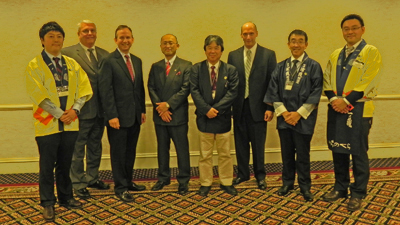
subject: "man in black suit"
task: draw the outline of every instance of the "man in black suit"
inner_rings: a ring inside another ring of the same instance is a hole
[[[213,181],[212,160],[214,143],[216,144],[218,155],[218,171],[221,184],[220,186],[227,194],[236,195],[238,191],[232,186],[233,172],[233,165],[230,153],[231,107],[237,95],[238,79],[238,75],[235,67],[219,60],[224,49],[222,38],[216,35],[209,35],[205,40],[204,48],[207,59],[194,65],[191,70],[190,79],[190,88],[192,97],[196,107],[196,120],[197,126],[200,132],[200,153],[199,164],[200,180],[201,186],[198,192],[199,195],[205,196],[209,193]]]
[[[153,117],[158,145],[158,181],[152,188],[153,191],[161,190],[165,185],[170,185],[170,168],[169,164],[170,156],[169,152],[170,148],[170,139],[174,142],[178,159],[178,166],[179,172],[177,178],[179,183],[178,194],[184,194],[188,192],[188,183],[190,179],[190,162],[188,138],[187,136],[188,130],[188,102],[187,98],[189,94],[189,76],[192,63],[176,56],[176,51],[179,47],[176,35],[168,34],[161,37],[161,50],[166,58],[152,65],[149,75],[148,86],[149,93],[153,106]]]
[[[89,78],[93,92],[93,96],[82,108],[78,115],[79,121],[79,132],[74,151],[71,167],[70,175],[74,190],[76,195],[81,198],[87,198],[91,196],[86,187],[101,189],[109,189],[109,185],[100,180],[98,172],[101,160],[102,150],[101,142],[104,130],[104,119],[100,101],[98,95],[98,82],[99,62],[110,53],[99,47],[95,46],[97,35],[96,25],[92,21],[84,20],[78,24],[78,35],[80,43],[60,50],[63,54],[76,60],[87,74]],[[86,147],[86,174],[84,170],[85,145]]]
[[[136,153],[136,148],[140,130],[140,125],[145,122],[146,118],[145,113],[145,97],[142,73],[142,60],[129,52],[134,40],[131,28],[125,25],[121,25],[116,28],[114,40],[118,47],[115,51],[109,54],[104,60],[101,67],[99,81],[99,89],[102,103],[105,113],[105,118],[107,125],[107,132],[110,145],[110,150],[112,171],[115,185],[114,191],[119,198],[124,201],[129,202],[134,200],[132,195],[127,190],[138,191],[145,190],[145,186],[136,184],[132,182],[133,169]]]
[[[238,96],[233,105],[234,133],[238,171],[238,176],[234,179],[233,184],[236,185],[250,179],[249,161],[250,159],[250,142],[252,150],[254,173],[259,189],[266,190],[266,184],[265,180],[266,172],[264,166],[266,131],[267,121],[271,121],[273,117],[273,107],[266,104],[263,101],[272,73],[276,66],[276,59],[275,52],[261,46],[256,43],[256,37],[259,35],[255,23],[249,22],[243,25],[241,29],[241,36],[244,42],[244,46],[229,53],[228,58],[228,63],[234,65],[237,69],[239,76],[239,81]]]

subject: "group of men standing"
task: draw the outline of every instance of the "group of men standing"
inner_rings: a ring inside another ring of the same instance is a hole
[[[351,198],[348,205],[349,211],[361,208],[361,200],[365,195],[369,177],[368,154],[368,135],[372,122],[373,105],[370,99],[376,95],[376,88],[379,80],[380,54],[374,46],[367,45],[361,37],[365,30],[362,18],[354,13],[343,18],[341,28],[347,45],[332,54],[324,74],[319,64],[305,53],[308,43],[308,36],[303,30],[293,30],[288,37],[288,45],[292,56],[277,64],[275,52],[259,45],[256,41],[258,34],[256,25],[251,22],[243,24],[240,35],[245,45],[229,53],[227,63],[220,60],[224,49],[223,39],[217,35],[207,35],[204,44],[206,60],[195,64],[180,58],[176,55],[179,45],[176,35],[168,34],[161,37],[160,48],[165,57],[151,66],[148,81],[148,89],[153,108],[153,119],[157,138],[158,170],[158,181],[151,189],[157,191],[170,184],[170,144],[172,139],[176,149],[178,162],[178,194],[187,194],[190,177],[190,161],[188,135],[188,95],[191,94],[196,108],[196,123],[200,133],[200,149],[199,166],[201,186],[198,195],[207,196],[213,183],[212,159],[214,144],[218,153],[218,170],[221,189],[232,195],[237,195],[235,186],[250,179],[250,149],[251,145],[254,174],[259,190],[266,190],[265,147],[267,121],[272,121],[275,111],[282,152],[283,170],[282,176],[283,184],[277,195],[286,195],[293,189],[296,171],[301,193],[306,201],[312,201],[310,170],[310,145],[316,121],[318,106],[322,91],[329,99],[328,126],[328,146],[333,152],[336,180],[334,190],[322,196],[326,201],[333,201],[347,196],[349,184],[349,155],[352,154],[355,183],[350,186]],[[56,22],[46,23],[39,32],[44,51],[29,63],[26,72],[28,92],[34,104],[34,116],[37,142],[40,156],[40,175],[39,186],[44,219],[54,221],[54,206],[53,171],[55,167],[59,204],[71,208],[79,208],[82,204],[73,198],[72,187],[79,198],[90,198],[88,188],[109,189],[109,185],[100,180],[98,173],[101,157],[101,139],[106,125],[110,148],[112,172],[115,185],[114,190],[117,197],[126,202],[135,201],[130,191],[145,191],[145,186],[133,183],[132,176],[140,125],[146,121],[145,95],[141,59],[129,52],[134,40],[131,28],[125,25],[117,26],[114,40],[118,48],[112,54],[95,45],[97,31],[94,22],[85,20],[78,24],[79,44],[62,49],[65,33]],[[231,119],[233,114],[234,134],[238,167],[237,177],[233,179],[233,163],[230,154]],[[83,160],[86,154],[86,173]]]

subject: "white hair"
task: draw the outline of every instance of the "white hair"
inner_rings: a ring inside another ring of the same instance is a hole
[[[94,24],[95,26],[95,23],[89,20],[83,20],[77,24],[78,28],[78,33],[80,31],[82,23],[90,24]]]

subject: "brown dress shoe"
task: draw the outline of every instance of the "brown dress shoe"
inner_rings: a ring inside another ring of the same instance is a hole
[[[329,202],[338,200],[340,198],[347,198],[347,193],[343,191],[337,191],[333,190],[333,191],[327,193],[322,196],[323,200],[327,201]]]
[[[43,217],[47,222],[51,222],[54,221],[55,218],[54,205],[47,205],[49,206],[44,206],[43,213]]]
[[[361,208],[362,200],[363,199],[359,198],[351,197],[348,203],[347,209],[350,211],[356,211],[360,209]]]
[[[64,202],[60,202],[59,205],[64,207],[68,209],[78,209],[82,207],[82,203],[80,201],[76,200],[73,198],[69,199],[69,200]]]

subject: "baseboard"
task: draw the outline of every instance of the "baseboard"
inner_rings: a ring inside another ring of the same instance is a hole
[[[0,159],[0,174],[23,173],[37,173],[39,170],[38,157],[32,157],[28,158],[6,158]],[[400,143],[387,143],[383,144],[370,144],[369,157],[370,159],[379,158],[400,158]],[[135,168],[158,168],[157,157],[155,153],[141,153],[137,155]],[[316,146],[311,149],[311,161],[327,161],[332,160],[331,151],[326,148],[326,146]],[[265,152],[266,156],[265,163],[280,163],[281,161],[280,148],[267,148]],[[100,170],[111,170],[110,158],[110,154],[103,154]],[[198,166],[199,151],[191,151],[190,161],[192,166]],[[171,167],[177,167],[177,162],[176,153],[171,151]],[[234,164],[236,164],[236,156],[234,148],[231,152]],[[214,165],[217,165],[217,157],[213,157]],[[214,156],[218,155],[214,150]]]

